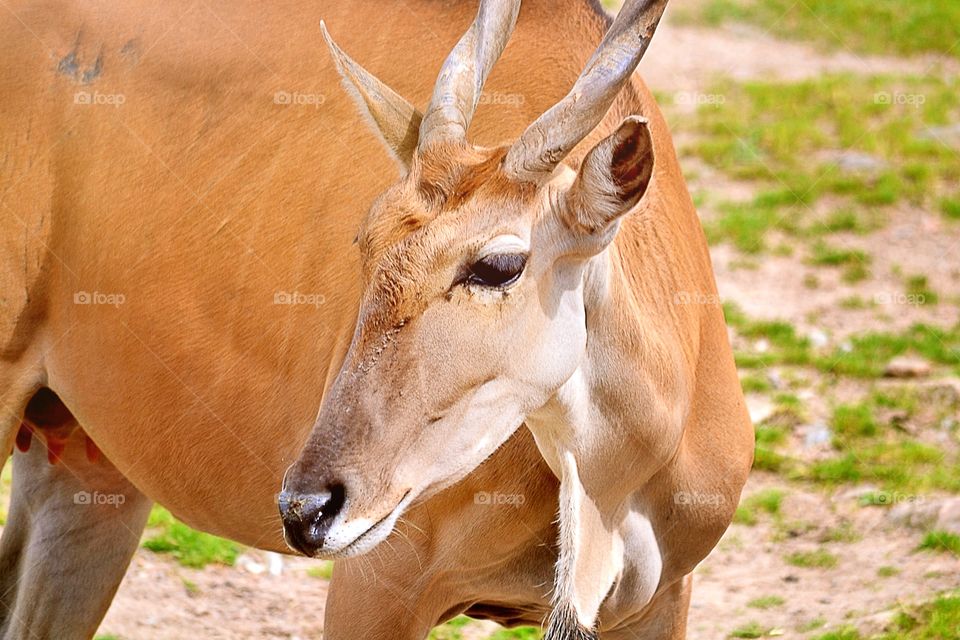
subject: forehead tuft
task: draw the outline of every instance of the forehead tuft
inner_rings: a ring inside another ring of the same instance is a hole
[[[481,148],[460,144],[442,144],[430,149],[428,153],[417,158],[408,176],[382,194],[375,202],[362,226],[358,237],[366,258],[377,261],[387,249],[425,227],[443,214],[464,209],[468,203],[480,204],[489,200],[490,204],[530,199],[536,191],[535,185],[513,181],[500,168],[509,147]]]

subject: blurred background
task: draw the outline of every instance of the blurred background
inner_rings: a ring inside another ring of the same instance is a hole
[[[674,0],[641,69],[667,116],[688,183],[710,241],[720,300],[678,297],[677,304],[723,304],[758,440],[755,467],[734,523],[712,555],[697,570],[688,632],[691,639],[788,637],[824,640],[960,638],[960,467],[958,463],[960,381],[960,1],[946,0]],[[320,638],[330,564],[269,556],[189,529],[158,507],[98,638],[169,639],[185,628],[204,638]],[[539,629],[500,630],[494,625],[459,618],[432,633],[435,640],[539,639]],[[616,13],[620,2],[604,0],[605,8]],[[2,485],[9,488],[9,464]]]

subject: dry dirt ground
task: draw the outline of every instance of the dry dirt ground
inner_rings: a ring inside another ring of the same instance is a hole
[[[749,622],[758,622],[770,636],[803,637],[850,622],[865,629],[882,627],[897,603],[922,600],[960,583],[960,561],[953,555],[916,552],[922,533],[892,521],[889,509],[859,507],[857,490],[828,491],[789,486],[777,521],[764,517],[755,526],[733,525],[713,553],[696,571],[689,636],[695,640],[721,639]],[[166,557],[141,549],[137,554],[99,633],[126,639],[217,638],[321,638],[327,580],[308,575],[309,560],[287,558],[280,577],[263,571],[268,559],[252,550],[234,567],[211,566],[202,570],[185,569]],[[737,253],[725,244],[712,250],[722,298],[737,302],[750,316],[787,318],[802,332],[817,328],[836,341],[849,333],[880,326],[886,330],[920,320],[945,327],[957,322],[956,304],[905,308],[884,319],[869,310],[843,310],[836,301],[855,292],[867,298],[896,286],[886,280],[887,264],[901,264],[905,271],[928,274],[934,289],[956,295],[960,228],[945,226],[935,214],[908,210],[896,211],[887,226],[870,236],[850,238],[850,242],[884,248],[872,251],[877,275],[854,286],[829,279],[814,291],[802,283],[809,268],[797,257],[763,257],[756,269],[736,269]],[[799,78],[840,69],[861,73],[896,70],[922,74],[929,62],[921,58],[907,61],[847,54],[831,55],[800,43],[785,43],[746,27],[711,29],[666,23],[641,67],[650,85],[661,94],[705,91],[711,79],[723,74],[740,79],[759,77]],[[826,543],[836,558],[836,566],[823,568],[793,566],[784,559],[791,553],[815,550]],[[735,192],[746,188],[705,167],[697,167],[690,188]],[[815,377],[801,395],[809,399],[812,420],[827,420],[827,410]],[[745,495],[786,484],[781,477],[761,472],[753,474]],[[493,627],[476,624],[461,631],[464,637],[486,638]],[[753,411],[764,413],[764,398],[750,396]],[[835,532],[853,530],[857,535],[846,539]],[[757,599],[778,603],[760,609]]]

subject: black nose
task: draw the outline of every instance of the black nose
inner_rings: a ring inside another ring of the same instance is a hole
[[[292,547],[308,556],[313,556],[322,548],[331,525],[343,506],[346,493],[342,484],[329,486],[327,493],[315,494],[307,494],[284,491],[279,495],[278,504],[287,540]]]

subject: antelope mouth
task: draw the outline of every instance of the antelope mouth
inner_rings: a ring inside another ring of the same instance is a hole
[[[337,548],[322,549],[315,557],[331,560],[342,559],[361,555],[370,551],[386,539],[392,532],[397,522],[414,498],[412,489],[408,489],[393,509],[357,535],[349,542]],[[350,523],[342,523],[346,526]]]

